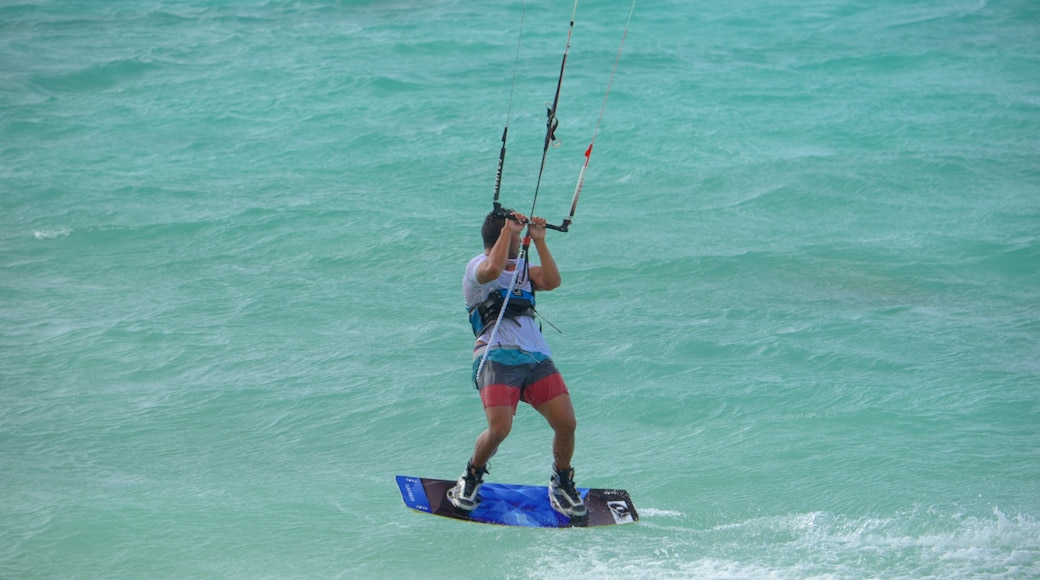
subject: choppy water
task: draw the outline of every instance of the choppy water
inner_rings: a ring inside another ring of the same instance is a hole
[[[527,211],[531,200],[572,5],[529,1],[517,59],[522,3],[251,1],[56,2],[0,1],[0,576],[9,578],[358,577],[1039,577],[1040,549],[1040,9],[1030,1],[839,2],[642,2],[636,7],[571,233],[549,235],[565,284],[540,300],[540,311],[564,332],[547,331],[578,408],[578,484],[629,489],[643,518],[638,525],[596,530],[515,530],[454,523],[404,509],[393,475],[458,476],[484,419],[468,379],[470,339],[459,290],[463,266],[480,249],[479,222],[490,205],[501,132],[510,111],[503,201]],[[630,6],[588,0],[578,7],[559,109],[561,148],[550,151],[536,211],[556,222],[565,214],[600,108]],[[534,483],[548,479],[550,431],[531,409],[521,409],[512,435],[492,465],[498,481]]]

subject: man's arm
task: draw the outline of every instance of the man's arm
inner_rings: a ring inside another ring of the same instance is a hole
[[[513,213],[518,218],[517,221],[506,219],[495,244],[488,253],[488,259],[481,263],[476,270],[476,278],[478,283],[485,284],[498,278],[507,266],[512,236],[519,233],[523,228],[526,218],[517,212]]]
[[[561,275],[545,240],[546,222],[545,218],[533,217],[529,223],[528,230],[539,256],[540,266],[530,266],[529,271],[529,277],[535,290],[549,291],[558,287],[562,281]]]

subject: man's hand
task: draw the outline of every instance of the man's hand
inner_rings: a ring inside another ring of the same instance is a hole
[[[504,219],[504,229],[507,229],[510,234],[515,234],[519,235],[528,221],[526,217],[519,212],[512,212],[513,219]]]
[[[528,232],[531,238],[535,240],[540,240],[545,238],[546,232],[546,219],[539,217],[532,217],[528,224]]]

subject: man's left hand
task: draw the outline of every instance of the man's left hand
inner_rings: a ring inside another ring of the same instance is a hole
[[[528,232],[532,239],[537,240],[544,239],[546,232],[546,219],[539,217],[533,217],[529,220],[528,227]]]

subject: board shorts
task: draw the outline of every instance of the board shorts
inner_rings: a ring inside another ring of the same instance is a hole
[[[516,411],[519,401],[523,401],[536,408],[556,397],[569,393],[561,375],[551,358],[540,353],[531,353],[514,348],[495,348],[489,354],[479,377],[475,376],[485,349],[482,346],[474,351],[473,370],[474,383],[479,392],[484,408],[495,406],[510,406]]]

